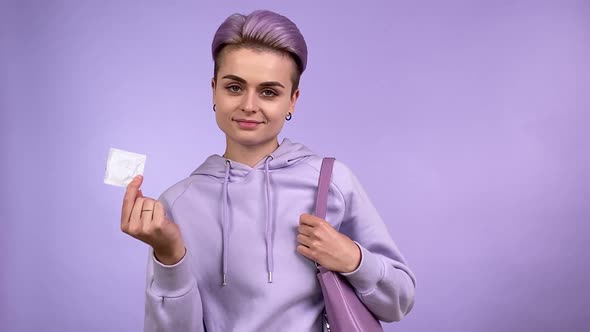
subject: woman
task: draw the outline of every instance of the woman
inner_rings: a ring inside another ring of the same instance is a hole
[[[122,231],[150,245],[147,275],[145,331],[322,331],[323,305],[322,294],[317,280],[315,262],[346,276],[363,302],[376,317],[383,321],[398,321],[411,310],[414,300],[415,280],[377,212],[350,169],[338,161],[335,165],[330,188],[326,221],[310,215],[314,208],[321,158],[302,145],[284,139],[280,145],[277,137],[285,123],[293,116],[299,95],[298,81],[306,66],[307,52],[305,41],[295,24],[285,17],[269,11],[256,11],[247,16],[236,14],[229,16],[215,34],[212,49],[215,66],[212,80],[213,106],[218,126],[227,136],[224,156],[212,155],[188,177],[166,190],[157,201],[143,196],[139,188],[143,180],[140,176],[129,184],[123,203],[121,225]]]

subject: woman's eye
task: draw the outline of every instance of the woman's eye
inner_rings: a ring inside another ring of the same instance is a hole
[[[239,90],[241,90],[239,86],[233,85],[232,86],[228,86],[227,89],[231,92],[236,93],[241,91]]]
[[[263,90],[262,92],[263,96],[268,97],[272,97],[277,95],[277,93],[272,90]]]

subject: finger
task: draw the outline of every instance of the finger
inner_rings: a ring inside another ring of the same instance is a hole
[[[307,247],[310,247],[312,244],[312,240],[310,237],[300,234],[298,234],[296,238],[298,243]]]
[[[306,236],[313,236],[315,228],[304,224],[303,224],[299,226],[298,229],[299,234],[302,234]]]
[[[137,230],[142,228],[141,225],[141,211],[143,207],[143,204],[146,199],[147,198],[137,198],[130,217],[129,224],[129,229],[133,231],[137,231]]]
[[[300,224],[314,227],[319,225],[323,219],[320,218],[309,214],[302,214],[300,217]]]
[[[155,201],[153,215],[152,220],[158,224],[160,224],[164,221],[166,213],[163,204],[159,201]]]
[[[152,222],[152,219],[155,202],[153,199],[145,198],[140,214],[141,220],[144,227],[148,225]]]
[[[307,258],[315,262],[316,261],[314,256],[311,250],[307,247],[302,245],[298,245],[296,249],[297,252]]]
[[[121,225],[125,224],[129,222],[131,213],[133,209],[137,196],[139,188],[143,181],[143,176],[137,176],[131,181],[127,187],[126,193],[125,193],[123,201],[121,219]]]

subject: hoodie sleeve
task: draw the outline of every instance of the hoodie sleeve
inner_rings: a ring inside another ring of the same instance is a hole
[[[196,279],[191,270],[191,256],[188,250],[183,258],[177,263],[173,265],[164,265],[156,259],[151,245],[148,252],[144,328],[144,332],[159,331],[189,332],[204,331],[201,297],[197,285]],[[172,217],[170,207],[163,194],[159,200],[165,206],[168,216]]]
[[[344,198],[345,212],[339,231],[353,239],[361,250],[361,262],[356,270],[348,273],[342,273],[355,289],[360,299],[377,318],[385,322],[399,321],[410,312],[414,304],[415,288],[415,278],[412,272],[406,264],[405,260],[390,235],[383,221],[356,177],[349,168],[336,160],[333,175],[333,182]]]

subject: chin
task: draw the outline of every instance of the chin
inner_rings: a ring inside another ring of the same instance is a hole
[[[227,133],[226,136],[234,142],[244,146],[252,146],[261,145],[277,139],[277,136],[267,135],[262,135],[259,133],[250,132],[245,135],[241,133],[230,135],[228,137]]]

